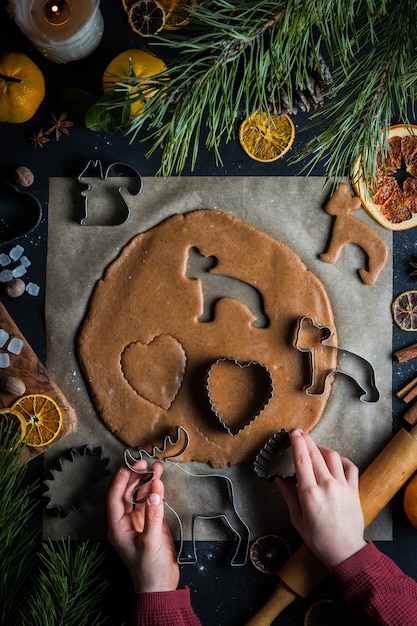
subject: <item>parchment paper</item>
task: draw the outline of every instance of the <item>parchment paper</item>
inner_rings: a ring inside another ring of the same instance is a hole
[[[212,208],[231,213],[291,247],[324,284],[333,305],[339,341],[339,345],[366,358],[373,364],[381,397],[378,403],[366,404],[359,400],[357,391],[347,378],[338,375],[321,421],[311,434],[317,443],[330,446],[349,457],[364,470],[391,437],[391,354],[392,348],[390,303],[392,298],[392,251],[391,233],[378,225],[361,209],[354,215],[371,225],[385,239],[390,251],[390,260],[373,287],[362,284],[357,272],[367,262],[363,251],[355,245],[347,245],[336,265],[323,263],[317,256],[326,249],[332,221],[322,208],[330,190],[324,188],[324,179],[316,177],[188,177],[165,179],[143,178],[143,191],[136,197],[127,197],[131,214],[129,220],[118,226],[81,226],[79,222],[84,208],[77,181],[66,178],[50,178],[46,314],[47,336],[47,368],[74,407],[78,417],[78,429],[45,453],[45,475],[69,449],[86,446],[102,447],[102,458],[109,458],[110,474],[87,492],[81,508],[62,518],[47,510],[44,516],[44,536],[54,538],[67,535],[100,538],[105,534],[105,495],[112,474],[121,463],[124,446],[105,427],[94,410],[76,359],[75,340],[94,286],[106,268],[133,236],[154,226],[171,215],[204,208]],[[238,466],[215,471],[230,477],[233,481],[238,511],[251,530],[251,539],[267,533],[285,533],[289,526],[286,507],[276,487],[256,477],[249,466]],[[378,541],[392,539],[391,516],[388,507],[368,529],[367,536]],[[219,522],[200,521],[196,540],[221,540],[231,538]],[[175,502],[179,514],[183,501],[189,502],[193,495],[167,479],[166,500]],[[54,473],[54,481],[59,480],[65,498],[66,479],[64,471]],[[208,471],[197,464],[189,464],[192,471]],[[79,476],[80,492],[84,489],[85,476]],[[173,534],[178,538],[178,530],[172,521]],[[96,198],[94,210],[100,210],[100,201]],[[106,194],[104,182],[100,192]]]

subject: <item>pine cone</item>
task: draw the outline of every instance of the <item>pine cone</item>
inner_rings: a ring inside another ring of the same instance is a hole
[[[330,70],[323,57],[319,54],[320,69],[313,67],[313,58],[310,56],[309,68],[303,84],[292,85],[293,100],[290,102],[286,88],[281,89],[279,96],[271,95],[270,102],[270,110],[291,115],[296,115],[299,110],[303,112],[308,112],[311,108],[315,109],[323,103],[325,93],[331,85],[332,79]]]

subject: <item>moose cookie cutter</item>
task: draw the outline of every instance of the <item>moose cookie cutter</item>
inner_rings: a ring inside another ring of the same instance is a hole
[[[332,329],[324,325],[316,324],[310,316],[305,316],[300,319],[296,335],[295,345],[298,350],[310,354],[310,382],[305,388],[306,394],[312,396],[323,395],[328,377],[333,374],[342,374],[351,379],[360,391],[360,400],[365,403],[375,403],[379,401],[380,393],[375,381],[375,371],[371,363],[363,357],[344,348],[329,343],[334,334]],[[324,361],[323,354],[331,350],[337,351],[338,363],[334,369],[323,369],[320,363]]]
[[[195,527],[198,520],[221,520],[234,536],[234,541],[230,558],[230,566],[242,566],[246,565],[249,549],[250,529],[237,510],[234,487],[231,479],[223,474],[201,474],[192,472],[172,460],[184,452],[189,446],[189,435],[185,428],[181,426],[176,430],[176,440],[172,439],[169,435],[165,437],[162,448],[153,447],[151,454],[140,448],[136,459],[128,449],[124,453],[124,462],[131,471],[139,475],[139,480],[132,493],[131,500],[133,506],[143,503],[147,498],[139,493],[143,487],[151,481],[154,475],[152,469],[141,470],[134,466],[137,461],[144,459],[145,455],[150,459],[156,460],[156,453],[166,454],[169,445],[175,446],[184,438],[180,451],[171,456],[168,454],[162,458],[166,462],[165,471],[175,473],[175,486],[180,482],[183,489],[192,495],[185,504],[186,508],[180,516],[174,507],[164,499],[164,503],[173,514],[178,524],[180,538],[177,558],[178,564],[197,564],[197,552]],[[185,526],[191,537],[191,551],[187,551],[185,540]]]
[[[78,182],[87,188],[80,193],[84,200],[84,214],[80,221],[80,225],[105,226],[117,226],[127,221],[130,216],[130,209],[125,195],[136,196],[142,191],[142,178],[136,169],[129,165],[119,162],[112,163],[104,170],[100,160],[90,160],[78,176]],[[98,186],[100,181],[105,182],[114,177],[122,177],[132,179],[129,186],[125,185],[119,185],[110,190],[112,195],[107,187],[106,198],[101,194],[100,198],[95,197],[92,181],[96,180]],[[107,201],[111,201],[111,206],[106,208]],[[96,204],[96,217],[92,215]]]

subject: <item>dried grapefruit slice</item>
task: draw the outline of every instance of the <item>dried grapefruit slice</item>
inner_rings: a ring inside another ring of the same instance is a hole
[[[24,437],[24,442],[31,447],[39,447],[47,445],[53,442],[56,438],[61,430],[63,422],[61,410],[53,399],[48,396],[41,394],[31,394],[20,397],[12,406],[12,410],[20,415],[26,423],[26,431]]]
[[[408,290],[398,295],[392,302],[392,312],[393,318],[398,327],[406,331],[417,331],[417,290]]]
[[[248,156],[257,161],[262,162],[272,162],[280,158],[290,149],[293,144],[295,136],[295,127],[290,115],[275,113],[271,116],[266,113],[260,113],[255,111],[242,123],[239,129],[239,140],[242,147]]]
[[[411,125],[398,124],[390,127],[388,134],[389,151],[384,164],[381,163],[381,156],[377,154],[377,173],[375,185],[371,189],[363,174],[360,156],[353,167],[352,184],[356,193],[360,198],[363,206],[374,219],[387,229],[399,231],[408,229],[417,226],[417,186],[414,182],[417,178],[417,126]]]

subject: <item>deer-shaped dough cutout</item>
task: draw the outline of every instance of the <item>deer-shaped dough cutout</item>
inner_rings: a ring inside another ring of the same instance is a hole
[[[386,243],[380,235],[366,223],[351,215],[351,212],[360,208],[361,202],[359,198],[351,195],[348,184],[342,183],[337,188],[323,209],[330,215],[335,216],[329,245],[327,251],[319,256],[322,261],[333,264],[337,262],[342,251],[347,244],[352,243],[360,246],[368,257],[368,269],[363,268],[358,271],[363,282],[367,285],[375,284],[388,259],[388,251]]]

